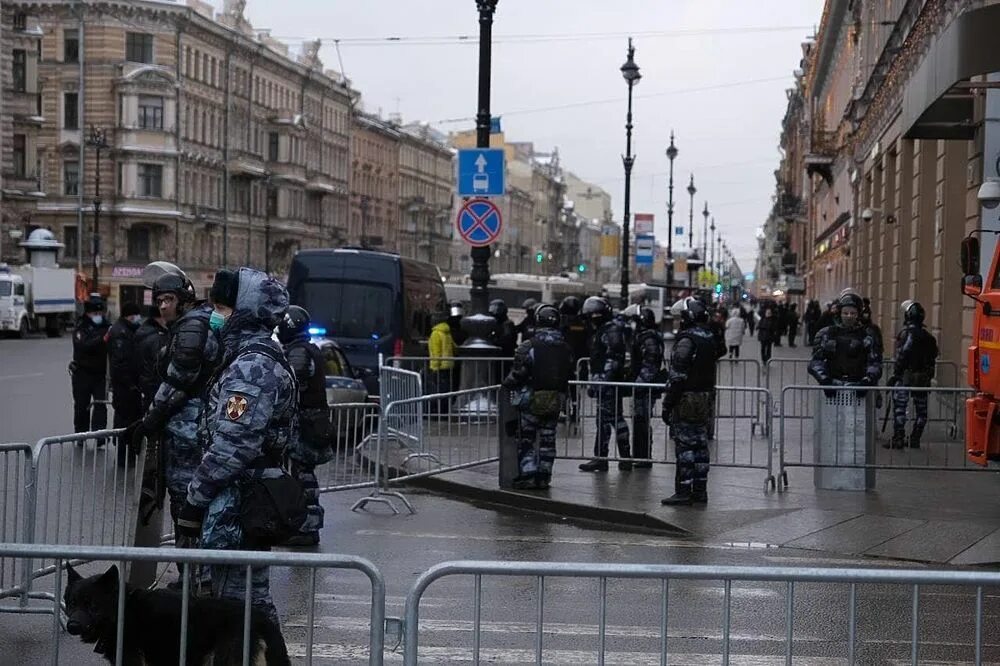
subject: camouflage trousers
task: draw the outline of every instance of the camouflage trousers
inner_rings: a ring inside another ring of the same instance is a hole
[[[204,406],[202,400],[196,398],[188,401],[180,411],[172,416],[167,423],[161,445],[164,451],[165,469],[164,473],[170,501],[171,516],[175,518],[186,499],[189,484],[204,454],[204,449],[199,439],[198,430],[201,413]]]
[[[623,457],[629,457],[629,427],[624,416],[623,401],[619,387],[614,387],[603,386],[598,388],[598,404],[597,429],[594,447],[594,457],[607,457],[609,452],[609,444],[613,432],[617,443],[618,454]]]
[[[323,527],[325,513],[319,499],[319,484],[315,473],[316,465],[311,465],[292,462],[291,473],[302,485],[307,505],[307,515],[300,532],[307,535],[318,533]]]
[[[520,475],[524,477],[539,474],[546,477],[551,477],[556,451],[556,434],[558,423],[558,417],[550,418],[539,417],[523,409],[519,412],[518,429],[518,455]],[[537,452],[535,446],[536,438],[538,442]]]
[[[230,486],[221,491],[210,504],[206,513],[202,529],[201,547],[206,549],[225,550],[245,549],[240,521],[240,509],[242,494],[237,486]],[[214,565],[210,567],[212,593],[214,597],[233,599],[240,601],[245,599],[247,580],[247,567],[240,566]],[[250,588],[251,604],[263,612],[277,624],[278,616],[270,593],[269,576],[269,566],[252,566],[250,570]]]
[[[676,468],[676,480],[677,490],[691,489],[692,485],[699,486],[707,482],[710,461],[708,443],[707,423],[679,422],[671,426],[670,430],[675,446]]]
[[[928,418],[928,392],[915,392],[911,395],[909,391],[898,390],[892,392],[893,406],[894,436],[905,436],[905,429],[907,418],[908,403],[912,396],[915,409],[915,419],[912,434],[918,441],[922,434]]]

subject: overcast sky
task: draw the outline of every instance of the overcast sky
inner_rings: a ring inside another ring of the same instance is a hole
[[[765,221],[774,189],[773,172],[779,161],[777,146],[787,89],[801,57],[800,45],[821,17],[822,0],[499,0],[494,27],[492,113],[501,116],[507,140],[533,141],[541,152],[558,147],[564,167],[611,192],[617,219],[621,219],[624,183],[622,164],[626,86],[618,69],[626,57],[626,34],[633,34],[642,80],[636,88],[632,211],[655,213],[658,240],[666,241],[667,159],[664,152],[673,128],[680,153],[675,163],[675,224],[687,225],[690,198],[685,190],[691,171],[696,178],[696,246],[701,245],[702,211],[705,201],[744,272],[752,270],[756,253],[755,230]],[[406,120],[432,121],[443,131],[472,128],[476,109],[478,21],[475,0],[249,0],[246,17],[256,26],[296,45],[307,38],[328,38],[320,54],[328,68],[341,69],[332,39],[339,39],[344,71],[362,93],[367,111],[400,112]],[[453,37],[469,35],[468,44],[447,38],[436,43],[376,40],[358,43],[357,38],[406,38]]]

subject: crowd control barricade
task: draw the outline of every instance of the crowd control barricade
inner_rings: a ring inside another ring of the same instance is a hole
[[[787,468],[801,467],[872,471],[880,469],[896,470],[973,471],[987,470],[967,459],[964,441],[955,437],[956,433],[948,423],[928,421],[918,448],[893,449],[889,447],[893,424],[893,393],[906,391],[909,395],[906,434],[910,434],[915,416],[912,395],[919,393],[928,394],[929,406],[942,396],[947,403],[953,398],[959,404],[974,393],[972,389],[932,387],[841,387],[810,385],[785,386],[780,395],[779,456],[778,470],[780,486],[788,487]],[[793,406],[811,403],[813,416],[805,417],[793,413]],[[816,445],[821,441],[831,444],[822,453]],[[883,396],[881,410],[875,407],[877,395]],[[867,420],[862,427],[861,419]]]
[[[348,403],[333,405],[330,409],[332,458],[315,470],[319,485],[319,492],[324,493],[363,488],[373,486],[375,482],[374,466],[365,461],[364,452],[373,450],[377,439],[381,410],[379,404],[372,402],[365,403]]]
[[[656,384],[576,381],[570,383],[570,390],[580,396],[577,418],[561,427],[558,432],[557,458],[584,460],[599,458],[595,444],[599,436],[609,443],[607,460],[621,462],[675,464],[674,446],[668,441],[669,431],[661,419],[664,385]],[[710,461],[713,466],[763,470],[765,488],[774,489],[773,452],[769,436],[770,431],[771,398],[767,390],[755,387],[737,386],[717,386],[714,413],[709,430]],[[649,414],[650,458],[636,457],[636,427],[645,414]],[[628,429],[631,446],[628,457],[617,450],[616,433],[623,427]],[[603,401],[607,414],[601,414]],[[599,431],[602,423],[606,424],[603,433]]]
[[[118,565],[120,580],[126,580],[128,568],[140,562],[157,563],[161,569],[175,562],[187,574],[192,567],[202,564],[239,566],[247,569],[247,584],[243,597],[242,664],[249,665],[251,604],[249,568],[253,566],[271,566],[271,581],[289,587],[288,608],[278,608],[281,629],[293,663],[311,664],[319,641],[325,641],[331,647],[342,645],[350,638],[341,630],[334,636],[323,635],[322,619],[316,616],[317,592],[321,585],[326,587],[334,570],[355,571],[367,578],[370,591],[370,605],[364,634],[356,636],[361,652],[367,651],[367,663],[376,666],[383,664],[385,624],[385,584],[381,574],[370,561],[358,557],[335,554],[157,548],[91,547],[0,544],[0,561],[40,558],[53,563],[52,586],[45,591],[49,604],[39,612],[52,613],[50,650],[53,664],[70,663],[59,659],[61,638],[64,649],[78,638],[61,634],[61,601],[67,578],[65,566],[73,562],[90,562],[77,571],[83,577],[105,572],[109,565]],[[173,637],[184,653],[191,631],[188,622],[192,600],[191,575],[184,575],[179,635]],[[126,595],[126,586],[120,584],[117,597],[116,665],[123,664],[123,641]],[[23,631],[33,631],[38,625],[32,624]],[[358,655],[352,654],[352,663],[356,663]],[[90,646],[80,646],[82,650],[91,651]],[[321,651],[315,658],[324,657]]]
[[[32,447],[26,443],[2,443],[0,447],[0,525],[0,543],[23,543],[30,516],[27,499],[34,486],[34,469],[32,463]],[[0,560],[0,600],[26,595],[28,590],[24,586],[24,562],[17,559]],[[5,609],[0,602],[0,613]],[[27,602],[26,598],[22,598],[22,604]]]
[[[499,384],[510,370],[514,357],[460,356],[433,358],[418,356],[397,356],[386,359],[385,366],[415,372],[422,378],[424,391],[429,394],[433,393],[440,394],[471,388],[487,387]]]
[[[716,384],[724,386],[749,387],[762,387],[761,380],[761,364],[757,359],[745,358],[732,359],[724,357],[717,361],[717,369]]]
[[[383,365],[380,369],[380,403],[382,407],[393,402],[408,400],[421,397],[424,392],[422,376],[419,372]],[[397,412],[391,424],[380,423],[380,431],[385,427],[388,434],[407,441],[412,445],[418,445],[422,439],[423,413],[416,407],[406,412]]]
[[[374,502],[385,504],[397,512],[387,495],[400,499],[412,514],[415,510],[401,493],[386,490],[391,484],[490,463],[498,461],[499,431],[498,409],[499,385],[394,401],[383,406],[380,431],[374,454],[377,483],[372,495],[361,499],[353,506],[354,511]],[[423,436],[419,441],[394,435],[392,425],[400,415],[407,417],[414,413],[424,415]]]
[[[454,631],[449,636],[448,652],[474,663],[661,663],[792,663],[812,662],[816,639],[802,635],[803,627],[826,626],[823,663],[867,664],[880,663],[921,663],[921,649],[944,632],[949,636],[950,654],[980,665],[984,659],[985,592],[1000,584],[1000,573],[985,571],[944,571],[892,569],[532,562],[454,561],[433,566],[418,578],[407,595],[404,614],[405,666],[415,666],[436,653],[425,636],[435,625],[421,618],[422,602],[429,587],[447,586],[450,594],[464,594],[473,600],[465,630],[469,641],[456,644]],[[716,623],[716,633],[699,642],[700,650],[718,654],[690,654],[691,609],[700,607],[701,620]],[[961,599],[960,612],[927,612],[941,594]],[[900,622],[886,629],[883,605],[890,594]],[[758,650],[765,633],[777,646],[752,655],[734,653],[734,649]],[[572,661],[559,654],[568,634],[573,640]],[[498,607],[520,620],[514,623],[495,620]],[[880,627],[889,639],[868,637]],[[564,624],[570,608],[578,624]],[[621,607],[629,608],[623,619]]]

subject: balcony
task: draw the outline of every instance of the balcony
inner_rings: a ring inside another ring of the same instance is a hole
[[[16,123],[28,124],[39,126],[45,121],[41,109],[41,97],[40,93],[20,92],[6,90],[4,100],[5,110],[11,113]]]
[[[306,170],[304,166],[285,162],[268,162],[268,171],[273,181],[283,181],[296,185],[305,186],[307,182],[306,175]]]
[[[262,158],[256,154],[240,150],[234,150],[228,164],[230,175],[254,178],[263,178],[268,174]]]
[[[46,193],[42,190],[42,185],[36,172],[18,173],[11,171],[5,171],[3,174],[3,197],[9,199],[42,199],[47,197]]]
[[[307,175],[306,189],[309,193],[324,195],[322,194],[347,196],[348,191],[344,183],[337,184],[328,176],[319,172],[308,170]]]

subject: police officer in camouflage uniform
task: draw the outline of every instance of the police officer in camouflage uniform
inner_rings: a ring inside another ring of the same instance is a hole
[[[662,412],[663,422],[668,425],[675,447],[675,491],[673,495],[660,501],[665,506],[685,506],[707,502],[707,482],[710,464],[708,444],[708,428],[713,412],[717,362],[719,358],[717,340],[708,325],[708,309],[699,299],[689,297],[674,304],[671,310],[675,319],[680,318],[681,326],[672,348]]]
[[[177,524],[178,534],[201,540],[202,548],[223,550],[260,548],[260,544],[248,543],[243,537],[240,515],[245,481],[283,477],[282,461],[287,447],[297,436],[298,389],[281,347],[270,336],[288,309],[288,293],[283,285],[260,271],[244,267],[237,271],[219,270],[210,294],[214,308],[210,320],[212,329],[219,333],[226,358],[207,390],[206,411],[199,433],[207,444],[204,456],[194,472]],[[213,596],[243,600],[246,581],[246,566],[211,566]],[[268,566],[254,566],[251,570],[251,602],[277,623],[277,613],[270,595]]]
[[[595,330],[591,339],[590,356],[590,380],[594,382],[620,382],[624,380],[626,347],[624,331],[614,318],[611,306],[606,299],[597,296],[586,299],[582,309],[582,315]],[[629,431],[623,412],[623,396],[619,387],[590,386],[587,390],[588,395],[598,399],[597,429],[594,447],[594,459],[580,465],[579,470],[587,472],[603,472],[608,470],[607,458],[609,450],[609,441],[613,432],[616,439],[619,457],[630,458]],[[618,463],[619,470],[627,471],[632,469],[631,461],[623,460]]]
[[[651,308],[641,307],[636,316],[636,332],[633,339],[631,355],[633,382],[644,384],[663,383],[664,340],[655,319],[655,314]],[[633,454],[636,459],[650,459],[652,434],[650,427],[650,421],[653,405],[660,396],[660,392],[645,388],[635,388],[633,394],[633,429],[634,439]],[[635,462],[634,467],[638,469],[651,468],[652,462]]]
[[[808,372],[821,386],[876,386],[882,374],[881,349],[874,330],[862,322],[863,301],[856,293],[845,293],[838,301],[839,313],[834,324],[818,332]],[[835,392],[829,391],[827,397],[835,397]]]
[[[515,352],[513,369],[503,381],[503,386],[515,392],[517,406],[519,411],[518,426],[518,447],[519,475],[514,481],[514,488],[549,488],[556,451],[556,432],[560,412],[564,404],[573,364],[571,350],[559,330],[560,318],[558,310],[550,305],[541,305],[535,313],[536,330],[531,339],[521,344]],[[534,443],[537,437],[539,444],[536,452]]]
[[[924,327],[925,311],[919,302],[908,300],[902,304],[904,326],[896,338],[894,372],[888,383],[889,386],[917,387],[929,387],[935,374],[935,366],[939,351],[935,337]],[[928,393],[899,390],[892,392],[894,424],[892,441],[883,446],[900,449],[907,445],[905,430],[908,402],[912,396],[915,409],[915,420],[908,442],[910,448],[919,448],[921,437],[927,421],[928,411]]]
[[[144,281],[152,287],[153,297],[169,327],[169,336],[158,363],[158,372],[161,382],[144,417],[127,428],[126,439],[136,447],[145,435],[160,435],[164,477],[170,501],[171,515],[175,522],[187,494],[187,486],[205,451],[196,434],[204,406],[202,392],[223,356],[218,336],[210,330],[209,321],[212,311],[211,305],[196,301],[192,283],[178,267],[167,262],[153,262],[144,271]]]
[[[304,308],[292,305],[278,326],[277,335],[297,380],[299,391],[299,437],[289,445],[288,456],[291,461],[291,472],[302,484],[308,503],[308,513],[300,534],[286,541],[286,546],[313,546],[319,544],[319,532],[324,522],[324,511],[319,501],[319,486],[315,473],[316,467],[329,461],[333,456],[332,443],[331,416],[326,395],[326,383],[325,360],[321,350],[311,342],[308,331],[310,316]]]

